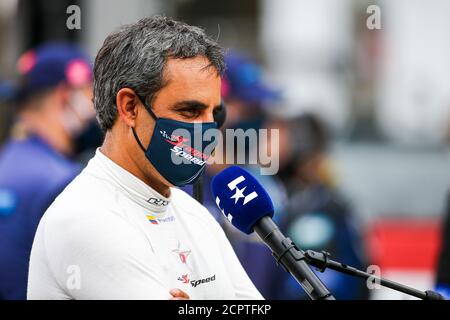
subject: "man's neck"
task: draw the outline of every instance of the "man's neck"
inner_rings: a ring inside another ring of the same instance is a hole
[[[129,172],[138,178],[146,184],[165,197],[170,197],[170,188],[153,176],[141,169],[139,165],[136,163],[136,159],[133,159],[128,152],[124,152],[125,148],[119,148],[120,143],[113,143],[112,134],[109,130],[106,134],[105,139],[101,147],[101,152],[111,160],[121,167]]]

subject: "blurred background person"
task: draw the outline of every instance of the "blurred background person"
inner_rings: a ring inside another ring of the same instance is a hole
[[[55,198],[79,172],[82,167],[73,159],[79,150],[77,142],[95,116],[92,103],[92,74],[88,57],[77,47],[68,43],[48,43],[28,51],[22,55],[17,63],[20,79],[16,94],[15,111],[17,120],[13,126],[11,136],[5,143],[0,152],[0,244],[0,299],[26,299],[26,294],[29,254],[36,229],[42,215]]]
[[[290,152],[279,174],[288,191],[288,199],[285,214],[281,216],[279,224],[281,229],[301,248],[305,250],[325,251],[331,254],[331,259],[343,262],[359,269],[364,269],[368,265],[362,240],[361,227],[347,202],[343,198],[336,189],[336,180],[327,151],[330,139],[328,130],[318,116],[307,113],[290,120],[286,125],[288,129],[282,143],[289,145]],[[337,299],[368,299],[368,291],[364,281],[331,270],[327,270],[323,273],[316,272]],[[278,299],[291,299],[308,298],[303,294],[299,294],[297,282],[288,274],[282,272],[273,282],[274,286],[272,289]]]

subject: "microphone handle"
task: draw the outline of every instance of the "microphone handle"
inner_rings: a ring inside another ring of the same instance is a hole
[[[253,229],[268,247],[271,249],[273,256],[277,259],[277,263],[282,265],[286,271],[290,273],[297,281],[312,300],[336,300],[317,276],[311,269],[307,263],[303,251],[297,248],[291,239],[285,237],[270,217],[266,216],[256,222]]]

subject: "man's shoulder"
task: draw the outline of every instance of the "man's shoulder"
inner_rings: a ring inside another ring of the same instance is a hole
[[[111,219],[111,210],[118,208],[115,202],[116,197],[115,195],[116,191],[114,187],[105,181],[91,175],[84,170],[80,174],[73,179],[56,198],[44,214],[44,219],[47,223],[60,225],[79,224],[87,219],[94,223],[101,223],[105,219]]]
[[[106,180],[100,177],[94,176],[85,170],[82,170],[80,174],[75,177],[59,195],[50,208],[60,208],[66,210],[96,210],[104,208],[114,207],[116,188]]]
[[[48,236],[66,245],[70,243],[80,247],[84,244],[88,245],[93,242],[106,243],[109,241],[114,241],[118,238],[122,239],[126,238],[131,240],[136,232],[123,216],[120,204],[116,201],[117,197],[117,191],[112,185],[98,178],[83,172],[73,180],[55,200],[45,213],[41,222],[43,231]]]

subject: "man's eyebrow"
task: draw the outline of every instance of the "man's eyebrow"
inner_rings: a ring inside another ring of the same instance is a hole
[[[182,101],[175,103],[172,107],[172,109],[177,110],[188,109],[192,109],[200,111],[208,108],[208,105],[196,100],[184,100],[186,101]],[[220,106],[220,105],[213,107],[216,108]]]

